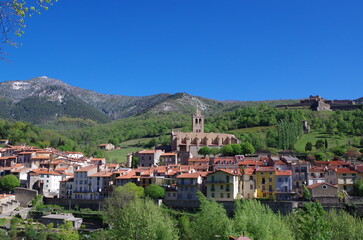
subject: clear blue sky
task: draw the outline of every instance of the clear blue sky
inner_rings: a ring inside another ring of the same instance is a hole
[[[304,98],[311,94],[318,94],[329,99],[354,99],[362,96],[363,76],[363,1],[319,0],[272,0],[245,1],[183,0],[112,0],[108,1],[92,0],[60,0],[54,6],[40,16],[35,16],[27,20],[26,34],[18,40],[24,44],[19,49],[5,48],[9,62],[0,62],[0,81],[15,80],[24,80],[43,75],[61,80],[71,85],[103,93],[133,96],[144,96],[163,92],[168,93],[185,92],[196,95],[221,100],[255,100]]]

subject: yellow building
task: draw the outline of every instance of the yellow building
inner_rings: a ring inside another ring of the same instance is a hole
[[[276,198],[276,194],[275,179],[276,171],[274,167],[258,167],[256,170],[256,182],[257,198]]]

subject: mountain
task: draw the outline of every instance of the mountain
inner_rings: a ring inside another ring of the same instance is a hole
[[[102,123],[143,113],[150,112],[155,114],[168,112],[191,113],[197,108],[201,109],[207,115],[212,113],[230,110],[243,106],[256,104],[261,102],[225,101],[218,101],[201,97],[193,96],[186,93],[169,94],[165,93],[140,97],[101,94],[93,91],[71,86],[59,80],[43,76],[24,81],[17,80],[4,82],[0,83],[0,117],[17,120],[21,120],[36,123],[42,123],[50,121],[63,116],[74,118],[80,118],[89,119]],[[270,105],[295,102],[298,100],[274,100],[270,101],[262,101]]]

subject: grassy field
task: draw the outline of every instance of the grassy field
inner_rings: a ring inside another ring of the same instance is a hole
[[[123,163],[127,161],[126,155],[129,153],[135,152],[142,149],[143,148],[121,148],[123,149],[118,149],[110,151],[105,151],[105,157],[107,162],[110,163]]]
[[[305,151],[305,147],[306,143],[310,141],[313,145],[314,146],[317,140],[322,139],[325,141],[326,138],[328,142],[328,148],[336,147],[338,147],[336,146],[357,144],[359,141],[359,137],[353,136],[342,136],[325,133],[317,132],[313,132],[311,133],[302,135],[295,145],[295,149],[300,152]],[[313,148],[314,152],[315,148]]]

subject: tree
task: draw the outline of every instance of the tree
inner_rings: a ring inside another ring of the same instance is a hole
[[[310,141],[306,143],[305,147],[305,151],[312,151],[312,147],[313,147],[311,142]]]
[[[363,195],[363,180],[357,180],[353,183],[353,187],[355,194],[362,197]]]
[[[198,150],[198,154],[201,155],[203,155],[204,159],[207,155],[209,155],[211,151],[212,150],[208,147],[205,146],[203,147]]]
[[[198,198],[200,202],[200,207],[199,211],[195,216],[191,224],[192,234],[191,232],[192,239],[200,240],[209,239],[228,239],[228,236],[231,232],[231,224],[229,219],[227,216],[225,208],[220,204],[214,201],[207,200],[205,196],[200,192],[198,192]]]
[[[219,154],[220,153],[220,149],[216,148],[211,148],[210,153],[208,154],[215,156]]]
[[[158,185],[154,184],[150,184],[149,186],[145,188],[145,196],[147,196],[153,199],[160,199],[164,197],[165,195],[165,189],[162,187]]]
[[[290,219],[290,223],[296,230],[297,239],[316,240],[324,240],[331,239],[331,229],[329,228],[329,224],[325,217],[326,213],[323,208],[319,202],[310,202],[305,204],[305,209],[298,209],[294,215],[294,219]]]
[[[320,149],[324,148],[325,143],[324,140],[320,139],[318,140],[317,140],[315,145],[316,149]]]
[[[225,145],[221,147],[220,152],[225,156],[233,156],[233,149],[231,145]]]
[[[347,239],[352,240],[357,240],[362,238],[363,220],[350,214],[343,210],[337,210],[333,209],[328,212],[325,216],[326,221],[329,223],[329,227],[332,232],[333,239],[338,240],[343,240]]]
[[[52,5],[52,0],[31,0],[27,2],[23,0],[2,0],[0,3],[0,26],[1,32],[0,39],[0,43],[16,47],[19,45],[13,38],[16,36],[18,37],[24,34],[25,26],[25,18],[30,17],[34,14],[40,14],[42,10],[47,10],[50,5]],[[0,49],[1,52],[1,46]]]
[[[281,239],[288,240],[293,239],[292,232],[286,223],[281,215],[273,213],[271,209],[267,206],[256,200],[243,200],[241,201],[236,201],[233,222],[233,231],[234,235],[244,235],[252,239],[263,239],[270,240]]]
[[[1,178],[0,179],[0,188],[7,191],[13,191],[15,187],[16,187],[20,186],[20,182],[18,178],[14,175],[10,174],[11,175],[7,175]]]
[[[72,222],[68,221],[65,221],[59,228],[60,230],[58,234],[57,235],[57,239],[62,240],[79,240],[79,235],[77,231],[78,230],[73,229],[73,225]]]
[[[251,154],[255,152],[255,149],[252,144],[248,142],[243,142],[245,143],[241,143],[241,150],[242,154]]]
[[[120,208],[115,208],[113,211],[118,213],[116,218],[113,213],[110,217],[107,212],[105,220],[111,227],[109,239],[145,239],[156,240],[160,239],[165,240],[171,240],[178,239],[178,235],[173,221],[168,214],[167,214],[150,199],[134,199],[124,206]]]

